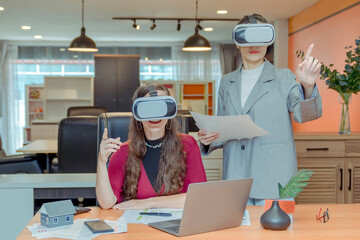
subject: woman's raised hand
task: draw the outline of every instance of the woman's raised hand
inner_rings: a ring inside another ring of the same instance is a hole
[[[205,129],[201,129],[200,131],[199,129],[198,135],[197,133],[198,137],[198,138],[201,143],[205,145],[208,145],[219,137],[219,133],[211,132],[212,133],[207,133]]]
[[[318,78],[321,66],[321,64],[318,60],[311,56],[312,51],[314,46],[312,43],[307,51],[303,62],[298,65],[297,72],[298,77],[300,81],[304,88],[313,88],[315,84],[316,79]]]
[[[106,163],[111,153],[116,152],[120,147],[122,143],[120,140],[120,137],[116,138],[117,139],[109,138],[108,137],[108,131],[106,127],[104,130],[104,131],[101,143],[100,142],[100,146],[99,161]]]

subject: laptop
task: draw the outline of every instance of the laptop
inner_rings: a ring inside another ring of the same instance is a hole
[[[177,236],[183,236],[201,233],[240,226],[242,222],[252,184],[253,179],[240,179],[236,180],[229,180],[198,183],[191,184],[189,185],[185,201],[182,218],[177,220],[172,220],[150,223],[149,226]]]

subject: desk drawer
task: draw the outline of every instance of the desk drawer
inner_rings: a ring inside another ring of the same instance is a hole
[[[360,157],[360,140],[346,140],[346,156],[349,157]]]
[[[296,143],[297,156],[300,157],[344,157],[345,155],[345,141],[310,141],[298,140],[294,142]]]

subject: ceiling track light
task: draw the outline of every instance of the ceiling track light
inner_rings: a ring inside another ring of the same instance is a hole
[[[151,27],[149,28],[152,30],[156,28],[155,19],[153,19],[153,23]]]
[[[181,20],[179,18],[177,26],[177,31],[180,31],[181,29],[181,23],[180,22]]]
[[[177,21],[177,26],[176,30],[179,31],[181,30],[181,21],[195,21],[200,26],[201,30],[202,28],[200,25],[200,22],[209,21],[213,21],[232,22],[237,22],[240,20],[237,18],[163,18],[143,17],[136,17],[138,18],[132,17],[113,17],[113,20],[129,20],[134,21],[133,28],[140,29],[140,25],[136,24],[136,20],[149,20],[153,22],[153,24],[150,28],[154,26],[156,27],[155,21]]]
[[[84,22],[84,0],[82,0],[82,22],[81,35],[74,39],[71,43],[69,48],[68,49],[69,51],[86,52],[97,52],[98,50],[96,45],[94,41],[90,38],[85,35],[86,29],[85,31]]]
[[[200,24],[200,20],[197,21],[197,26],[196,27],[200,30],[202,30],[203,29]]]
[[[140,25],[136,24],[136,19],[133,19],[134,22],[133,27],[134,28],[137,30],[141,29],[140,28]]]

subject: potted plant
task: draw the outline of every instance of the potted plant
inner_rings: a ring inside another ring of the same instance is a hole
[[[326,80],[326,84],[328,88],[336,91],[339,95],[339,100],[342,105],[341,117],[340,121],[339,134],[349,134],[351,133],[349,117],[349,103],[351,103],[351,93],[357,94],[360,90],[360,37],[357,39],[355,39],[355,43],[356,47],[349,46],[344,48],[349,50],[346,55],[344,70],[342,74],[336,69],[332,69],[333,63],[328,66],[322,64],[320,74],[320,79]],[[304,50],[297,50],[296,53],[298,58],[304,58]]]
[[[279,201],[280,200],[266,200],[265,205],[265,211],[260,220],[261,225],[266,229],[275,230],[285,230],[291,224],[291,220],[288,214],[293,213],[295,206],[295,201],[282,201],[283,207]],[[308,183],[304,181],[309,180],[313,173],[307,169],[302,169],[297,172],[289,181],[284,187],[278,182],[279,192],[279,199],[294,198],[298,196],[298,195]],[[291,210],[287,212],[283,211],[286,208]],[[271,206],[267,211],[266,209],[271,205]]]

